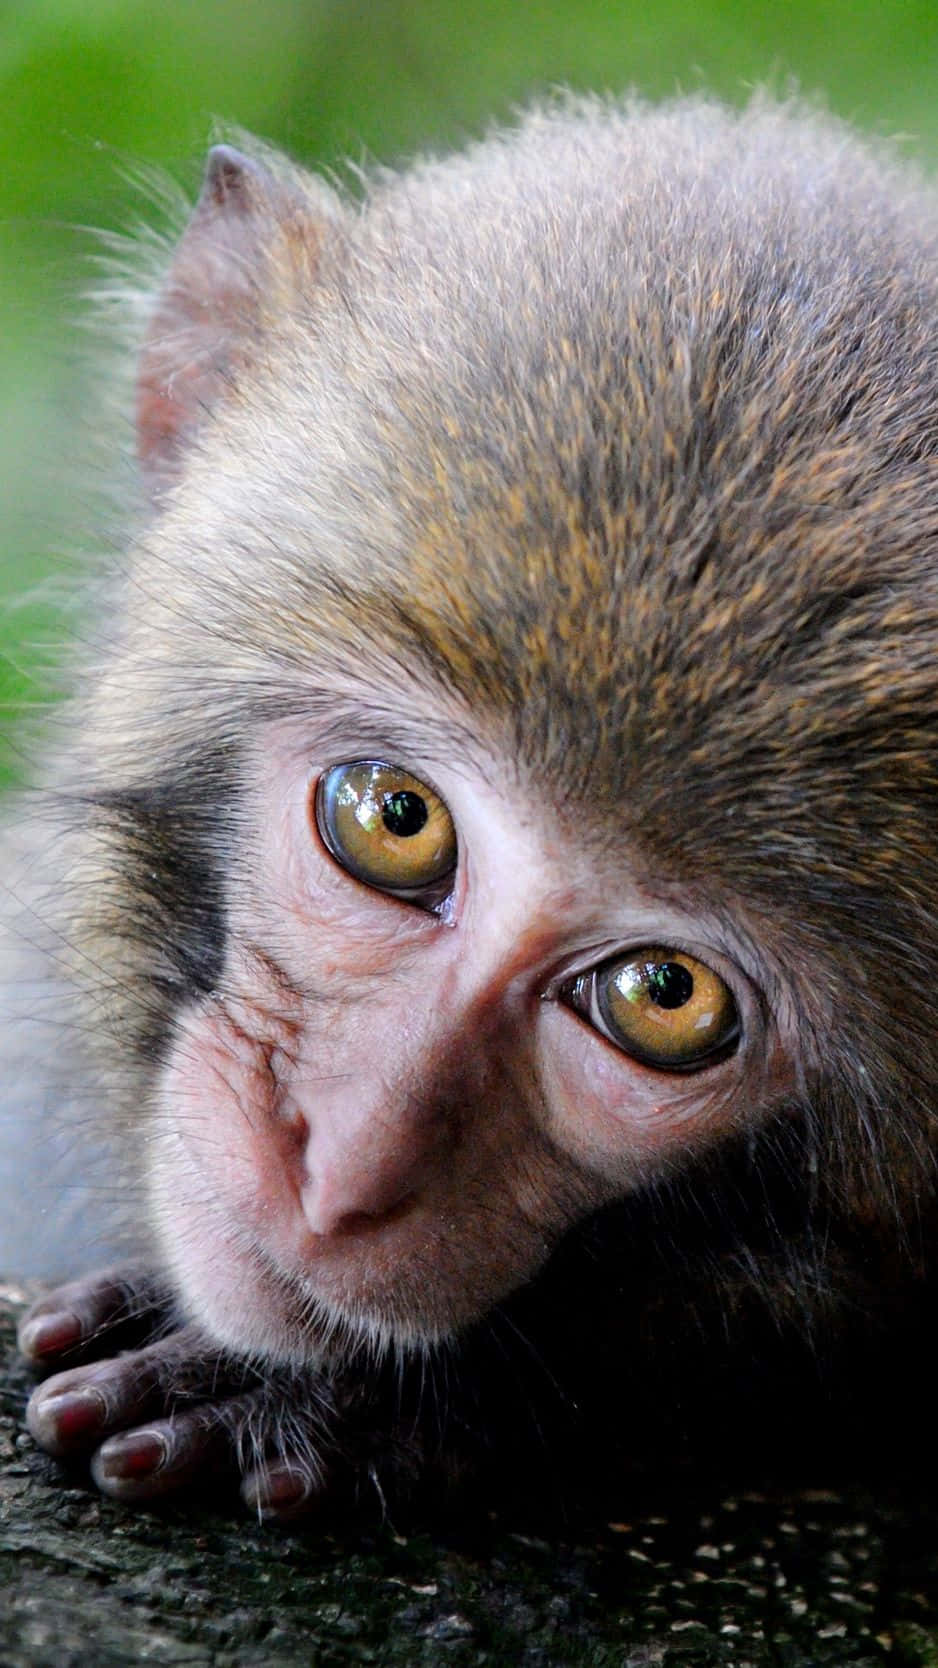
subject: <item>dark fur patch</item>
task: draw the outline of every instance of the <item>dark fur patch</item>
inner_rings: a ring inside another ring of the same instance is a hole
[[[224,840],[232,794],[228,762],[216,756],[155,779],[147,788],[103,790],[84,803],[91,822],[112,852],[114,889],[112,931],[132,952],[148,994],[139,1011],[148,1018],[136,1028],[137,1044],[146,1054],[161,1054],[174,1013],[185,999],[208,994],[218,985],[224,962],[227,929],[222,878],[225,863]]]

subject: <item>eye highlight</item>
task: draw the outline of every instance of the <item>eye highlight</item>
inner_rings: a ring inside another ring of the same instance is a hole
[[[741,1030],[737,1004],[727,984],[713,969],[688,954],[665,946],[642,946],[579,976],[568,989],[568,1002],[614,1044],[640,1062],[667,1071],[693,1071],[732,1051],[739,1041]]]
[[[324,844],[339,866],[368,886],[431,910],[437,907],[449,893],[457,858],[456,832],[448,809],[433,789],[400,767],[383,761],[362,760],[334,765],[317,782],[314,799],[315,821]]]

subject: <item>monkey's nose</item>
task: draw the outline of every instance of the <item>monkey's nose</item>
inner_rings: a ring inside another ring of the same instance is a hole
[[[419,1199],[445,1181],[452,1148],[459,1130],[448,1073],[437,1067],[422,1079],[418,1063],[407,1075],[407,1088],[396,1092],[382,1079],[350,1087],[341,1082],[333,1095],[300,1100],[306,1134],[301,1153],[296,1153],[299,1200],[307,1226],[316,1236],[333,1237],[382,1231],[412,1210]]]
[[[332,1238],[360,1236],[381,1231],[407,1215],[415,1206],[418,1195],[412,1176],[382,1172],[380,1166],[369,1169],[366,1164],[350,1170],[311,1175],[300,1191],[303,1213],[309,1228],[318,1236]]]

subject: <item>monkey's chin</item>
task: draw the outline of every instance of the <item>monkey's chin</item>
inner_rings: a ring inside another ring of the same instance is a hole
[[[360,1302],[345,1306],[326,1299],[302,1278],[290,1278],[268,1264],[263,1255],[255,1255],[249,1274],[242,1262],[236,1282],[227,1290],[216,1282],[208,1290],[200,1281],[197,1288],[190,1269],[180,1281],[181,1295],[188,1310],[222,1347],[241,1357],[294,1369],[323,1370],[362,1355],[376,1361],[391,1353],[402,1356],[427,1352],[453,1330],[430,1320],[430,1316],[398,1315],[390,1303],[385,1310]]]
[[[390,1353],[409,1355],[426,1352],[455,1330],[425,1313],[402,1316],[393,1300],[384,1305],[362,1301],[340,1304],[318,1293],[313,1282],[281,1272],[256,1247],[242,1252],[219,1277],[218,1266],[196,1259],[172,1258],[172,1274],[183,1313],[224,1349],[245,1360],[312,1370],[323,1369],[362,1354],[376,1360]]]

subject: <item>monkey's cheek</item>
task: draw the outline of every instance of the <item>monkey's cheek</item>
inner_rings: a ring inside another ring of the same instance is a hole
[[[234,1034],[221,1042],[211,1017],[196,1012],[188,1016],[159,1085],[149,1143],[148,1176],[152,1218],[171,1277],[187,1311],[225,1347],[271,1359],[296,1360],[298,1338],[303,1336],[286,1283],[264,1251],[274,1226],[291,1217],[290,1156],[277,1145],[286,1135],[273,1119],[264,1092],[258,1045]],[[316,1360],[313,1341],[304,1339],[303,1361]]]
[[[308,1327],[304,1326],[288,1283],[265,1254],[255,1212],[239,1210],[243,1191],[233,1180],[237,1167],[227,1164],[225,1177],[204,1173],[198,1141],[194,1146],[175,1129],[163,1127],[155,1133],[150,1189],[153,1218],[169,1271],[186,1313],[226,1349],[267,1359],[316,1365],[322,1353]]]

